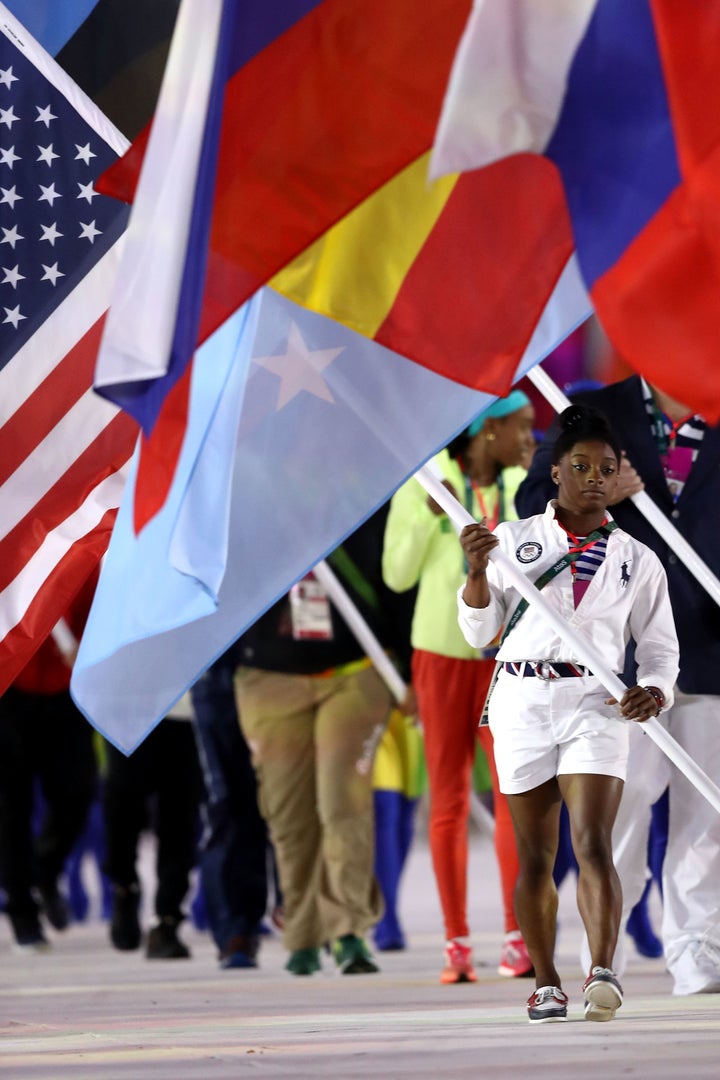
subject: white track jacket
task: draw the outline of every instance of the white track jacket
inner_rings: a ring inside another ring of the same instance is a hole
[[[606,556],[576,609],[574,605],[571,570],[567,566],[541,590],[544,598],[577,632],[583,634],[617,673],[623,673],[626,645],[631,635],[636,644],[637,683],[659,687],[665,696],[665,709],[673,704],[673,689],[678,674],[679,652],[665,572],[654,551],[618,528],[608,536]],[[551,501],[542,515],[500,524],[495,531],[504,554],[516,563],[521,572],[534,581],[568,552],[567,535],[555,519],[555,501]],[[522,599],[516,589],[503,579],[502,570],[490,560],[487,573],[491,596],[487,609],[470,608],[462,599],[463,585],[458,592],[459,625],[467,641],[476,648],[486,647],[496,636]],[[531,604],[502,644],[496,658],[500,661],[561,661],[580,664],[580,660],[548,624],[542,613]]]

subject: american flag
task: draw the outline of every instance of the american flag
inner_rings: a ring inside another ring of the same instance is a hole
[[[129,210],[120,203],[94,192],[95,179],[126,148],[128,142],[0,4],[0,693],[4,690],[52,628],[105,549],[124,483],[124,468],[132,452],[137,430],[134,423],[92,392],[93,373],[103,320],[107,309]]]

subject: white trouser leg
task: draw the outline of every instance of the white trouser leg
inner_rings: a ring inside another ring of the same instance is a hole
[[[685,777],[673,766],[671,775],[668,844],[663,873],[664,900],[662,933],[668,967],[674,979],[674,993],[680,995],[720,989],[720,815]],[[677,741],[716,784],[720,784],[720,698],[716,696],[676,694],[676,702],[670,714],[669,730]]]

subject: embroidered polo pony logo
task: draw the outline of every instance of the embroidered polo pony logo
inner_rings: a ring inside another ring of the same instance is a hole
[[[622,588],[626,588],[630,580],[630,575],[627,561],[622,563],[621,570],[621,576],[620,583]]]

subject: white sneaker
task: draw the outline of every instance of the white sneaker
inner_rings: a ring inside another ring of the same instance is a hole
[[[536,989],[528,1000],[527,1005],[529,1022],[535,1024],[553,1022],[562,1022],[567,1020],[568,996],[557,986],[544,986]]]
[[[623,1004],[623,993],[622,988],[614,972],[607,968],[594,966],[583,986],[583,993],[585,997],[585,1020],[605,1022],[613,1019],[617,1010]]]

